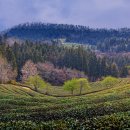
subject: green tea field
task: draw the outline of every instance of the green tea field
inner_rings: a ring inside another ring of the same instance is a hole
[[[130,127],[130,81],[129,77],[124,79],[120,79],[115,85],[105,88],[100,82],[100,81],[90,84],[91,88],[87,90],[80,96],[75,91],[75,95],[71,96],[69,92],[65,92],[61,87],[54,87],[50,88],[48,95],[44,95],[41,91],[36,92],[31,89],[27,87],[24,87],[17,85],[6,84],[0,85],[0,130],[128,130]]]

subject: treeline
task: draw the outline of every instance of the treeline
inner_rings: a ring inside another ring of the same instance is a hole
[[[29,77],[39,75],[47,82],[52,84],[53,85],[63,85],[65,81],[70,80],[74,78],[87,78],[87,77],[84,73],[74,69],[65,68],[64,66],[64,68],[60,68],[56,67],[51,63],[47,62],[43,63],[40,62],[36,64],[35,62],[35,64],[30,60],[28,60],[23,66],[21,70],[22,76],[22,81],[25,82],[27,81]]]
[[[57,74],[60,78],[65,76],[58,74],[64,74],[68,69],[67,70],[64,68],[69,68],[73,70],[75,69],[79,71],[84,72],[85,75],[87,75],[90,81],[95,81],[99,79],[99,81],[102,77],[110,75],[116,77],[126,77],[127,75],[127,70],[126,65],[128,65],[129,59],[128,61],[126,60],[123,65],[118,64],[116,64],[121,62],[117,62],[119,57],[115,59],[111,59],[106,57],[97,57],[95,53],[90,50],[85,48],[82,46],[77,46],[67,47],[60,45],[54,44],[50,45],[41,43],[36,43],[26,42],[22,44],[15,43],[14,45],[10,46],[1,43],[0,50],[3,56],[5,56],[8,62],[12,67],[15,70],[17,70],[18,76],[17,75],[17,80],[22,80],[22,73],[21,71],[26,62],[26,61],[31,60],[35,64],[49,62],[53,65],[49,65],[51,69],[52,74],[47,77],[53,77],[52,75],[56,75]],[[45,72],[45,68],[44,70],[45,65],[39,64],[40,68],[41,68],[41,72]],[[48,78],[48,79],[42,74],[41,74],[43,78],[52,83],[56,81],[52,80]],[[57,83],[55,84],[62,84],[64,80],[62,79],[61,81],[57,81]],[[74,75],[74,72],[70,71],[70,75]],[[49,73],[50,69],[45,73],[47,73]],[[80,76],[80,73],[75,74]]]
[[[130,29],[125,28],[116,30],[117,29],[93,29],[88,27],[76,25],[59,24],[55,24],[33,23],[24,23],[26,24],[21,24],[12,28],[7,31],[6,31],[5,35],[8,37],[14,37],[26,40],[40,41],[53,39],[65,39],[66,42],[78,43],[94,45],[97,45],[97,43],[103,43],[105,39],[110,39],[114,37],[117,38],[122,38],[126,39],[130,37]]]
[[[108,38],[101,42],[97,44],[97,50],[99,50],[103,52],[118,52],[116,53],[123,52],[130,52],[130,39],[128,38],[121,38],[111,37],[113,38]]]

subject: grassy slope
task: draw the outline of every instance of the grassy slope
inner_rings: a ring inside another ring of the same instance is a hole
[[[16,120],[25,121],[42,122],[40,121],[48,122],[53,120],[57,121],[61,121],[60,123],[55,123],[57,124],[61,124],[66,126],[58,126],[59,129],[59,127],[63,127],[68,128],[64,122],[62,121],[66,120],[73,118],[72,122],[75,124],[74,121],[76,119],[83,123],[87,119],[91,118],[92,120],[97,118],[99,122],[101,118],[105,120],[110,117],[106,115],[114,115],[114,117],[122,115],[122,114],[129,117],[126,118],[129,118],[130,103],[130,79],[121,79],[118,83],[110,88],[103,88],[105,87],[100,84],[100,82],[91,84],[92,88],[92,89],[87,92],[92,92],[94,93],[83,95],[85,96],[63,97],[58,97],[46,96],[26,88],[23,88],[19,86],[11,85],[0,85],[0,121],[4,123],[0,124],[1,128],[3,126],[12,120],[12,121]],[[65,94],[61,88],[55,88],[55,89],[54,93],[52,94],[57,94],[61,92],[63,92],[60,94]],[[117,119],[113,119],[114,122]],[[99,91],[100,92],[95,92],[95,91]],[[53,92],[51,89],[51,93]],[[58,93],[55,92],[56,91],[58,91]]]

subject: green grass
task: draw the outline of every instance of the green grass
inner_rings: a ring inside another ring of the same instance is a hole
[[[108,88],[102,85],[100,81],[90,84],[91,88],[92,89],[86,90],[85,89],[82,96],[71,96],[69,92],[64,91],[62,87],[55,87],[50,88],[49,93],[53,96],[48,96],[24,87],[13,85],[8,84],[4,85],[0,85],[0,128],[4,130],[5,129],[15,129],[22,130],[26,129],[37,130],[43,129],[48,130],[54,129],[55,130],[69,130],[67,129],[74,130],[79,129],[94,130],[92,129],[107,130],[116,129],[122,130],[130,128],[130,79],[126,78],[127,79],[121,79],[114,85]],[[79,94],[75,90],[75,95]],[[59,95],[62,97],[55,97]]]

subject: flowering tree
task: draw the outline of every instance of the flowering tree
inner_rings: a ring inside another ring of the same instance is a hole
[[[16,70],[13,70],[12,66],[8,63],[6,59],[1,56],[0,57],[0,83],[7,83],[7,82],[15,79],[16,77],[16,73],[17,75]]]
[[[63,85],[65,81],[70,80],[74,78],[79,78],[86,77],[83,73],[79,71],[66,68],[60,68],[56,67],[51,63],[47,62],[45,63],[38,63],[37,66],[38,71],[42,78],[46,80],[48,82],[52,83],[54,85]]]
[[[30,76],[34,76],[38,74],[37,68],[35,64],[30,60],[28,60],[24,65],[22,69],[22,81],[25,82]]]

